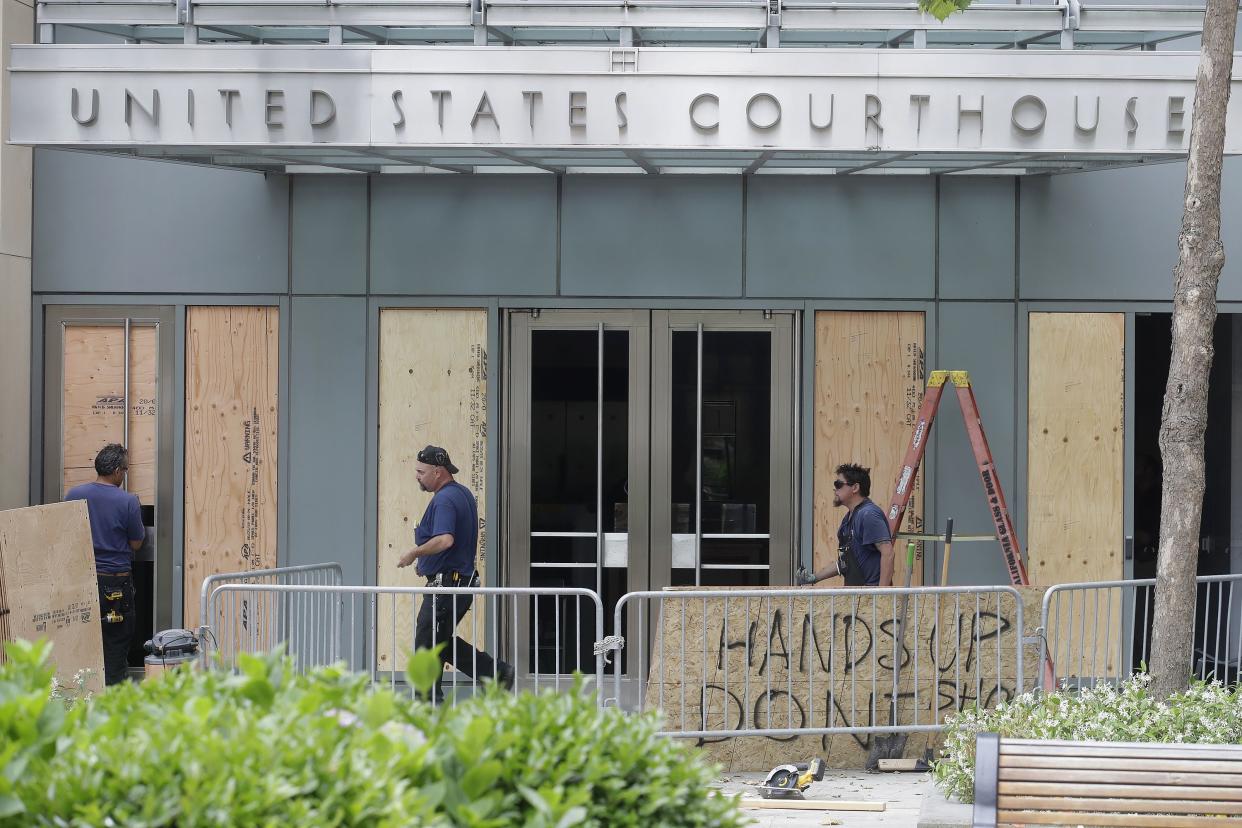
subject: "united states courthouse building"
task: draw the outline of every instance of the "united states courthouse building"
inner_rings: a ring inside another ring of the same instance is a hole
[[[414,454],[427,443],[445,446],[481,505],[481,566],[490,585],[591,587],[610,609],[624,592],[680,585],[789,585],[794,568],[835,558],[834,466],[855,460],[873,468],[876,500],[887,501],[930,369],[968,370],[1035,583],[1141,577],[1153,572],[1160,475],[1156,433],[1168,361],[1170,300],[1202,8],[1081,4],[979,5],[941,25],[909,5],[772,0],[147,0],[5,3],[4,149],[1,161],[3,507],[53,501],[84,478],[103,442],[124,441],[152,537],[137,565],[146,630],[196,624],[198,586],[209,573],[339,560],[349,584],[416,584],[412,571],[395,568],[426,502],[413,476]],[[1227,250],[1212,388],[1202,573],[1242,572],[1242,487],[1230,488],[1242,455],[1242,278],[1242,167],[1226,161],[1224,229]],[[907,527],[986,533],[991,525],[955,402],[944,404]],[[998,545],[978,542],[952,556],[951,584],[1008,583]],[[1242,152],[1242,110],[1233,96],[1226,152]],[[929,546],[916,578],[939,580],[938,548]]]

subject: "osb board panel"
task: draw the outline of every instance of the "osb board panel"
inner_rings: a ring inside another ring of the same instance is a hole
[[[417,577],[414,564],[401,570],[396,565],[401,555],[414,546],[414,530],[432,496],[420,490],[415,475],[416,453],[429,443],[444,447],[459,470],[456,480],[469,488],[477,499],[480,524],[476,560],[482,583],[486,583],[481,550],[485,548],[487,380],[487,312],[481,309],[383,309],[380,318],[378,519],[377,582],[380,586],[425,586],[425,579]],[[377,606],[378,665],[380,670],[404,669],[407,651],[412,647],[417,606],[415,601],[382,599]],[[457,627],[462,638],[470,641],[473,630],[485,630],[482,605],[476,605]]]
[[[820,311],[816,313],[813,557],[816,570],[836,561],[838,554],[836,531],[844,511],[832,505],[834,470],[841,463],[856,462],[871,469],[872,499],[885,511],[892,496],[901,464],[924,393],[924,314],[917,312]],[[922,472],[916,477],[903,531],[922,531]],[[894,578],[899,581],[906,551],[899,548]],[[921,548],[914,569],[914,584],[922,583]],[[821,583],[825,586],[840,586],[840,577]]]
[[[199,594],[203,578],[213,574],[275,567],[277,560],[277,479],[279,312],[277,307],[220,307],[187,308],[185,464],[185,578],[184,625],[193,629],[199,622]],[[253,630],[245,629],[251,619],[265,616],[243,602],[228,625],[254,646]],[[210,621],[215,625],[227,619],[215,618]]]
[[[103,663],[98,590],[96,571],[86,503],[79,500],[0,512],[0,609],[9,611],[3,614],[2,640],[46,638],[53,644],[52,658],[58,679],[72,688],[75,674],[87,669],[85,688],[96,692],[103,689]]]
[[[1028,567],[1034,585],[1048,585],[1066,582],[1113,580],[1123,578],[1124,372],[1125,319],[1122,313],[1031,313],[1029,319],[1028,472]],[[1086,658],[1100,670],[1117,673],[1120,629],[1116,624],[1108,637],[1102,625],[1096,638],[1098,650]],[[1095,616],[1087,619],[1075,616],[1072,628],[1078,630]],[[1059,676],[1066,673],[1063,658],[1053,660]],[[1119,618],[1120,606],[1114,604],[1112,618]]]
[[[888,723],[894,680],[892,668],[900,607],[888,596],[834,596],[832,592],[808,591],[807,597],[748,598],[695,598],[692,590],[667,591],[652,654],[644,704],[663,711],[669,730],[870,726]],[[1012,697],[1019,687],[1016,649],[1020,625],[1029,636],[1039,624],[1041,591],[1021,588],[1021,625],[1016,601],[1009,594],[920,596],[909,603],[897,687],[899,724],[937,724],[949,712],[978,703],[988,706]],[[794,756],[825,755],[835,767],[860,767],[872,737],[860,736],[812,736],[780,739],[761,737],[705,739],[712,759],[735,771],[765,770]],[[1022,689],[1033,687],[1038,675],[1038,647],[1023,648]],[[925,737],[910,736],[905,755],[920,756],[929,743]]]
[[[117,325],[67,325],[64,332],[62,406],[63,428],[62,440],[63,490],[95,479],[94,458],[107,443],[125,443],[129,451],[129,472],[126,485],[145,505],[154,503],[156,440],[158,330],[154,325],[130,326],[129,435],[125,436],[125,327]]]

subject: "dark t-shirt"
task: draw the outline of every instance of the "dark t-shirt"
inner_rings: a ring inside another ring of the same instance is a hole
[[[145,528],[142,522],[140,502],[135,495],[110,484],[95,482],[89,482],[73,487],[65,496],[65,501],[86,500],[97,571],[101,573],[130,572],[133,558],[133,551],[128,542],[132,540],[142,540],[145,535]]]
[[[867,498],[842,519],[838,532],[839,545],[843,551],[848,545],[862,570],[860,579],[851,578],[847,572],[846,583],[873,586],[879,586],[881,555],[876,544],[891,540],[887,521],[882,509]]]
[[[433,577],[439,573],[456,572],[468,577],[475,572],[475,557],[478,535],[477,502],[470,490],[454,480],[435,493],[415,531],[415,543],[420,546],[438,535],[451,534],[455,541],[450,548],[438,554],[417,559],[416,572],[423,577]]]

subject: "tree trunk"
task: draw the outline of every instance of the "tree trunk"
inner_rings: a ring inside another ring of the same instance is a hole
[[[1150,668],[1155,696],[1162,698],[1187,688],[1192,670],[1198,546],[1205,481],[1204,443],[1207,415],[1208,380],[1212,361],[1217,287],[1225,256],[1220,234],[1220,192],[1227,105],[1230,91],[1238,0],[1208,0],[1194,97],[1178,263],[1175,268],[1171,358],[1159,436],[1163,470],[1158,567]]]

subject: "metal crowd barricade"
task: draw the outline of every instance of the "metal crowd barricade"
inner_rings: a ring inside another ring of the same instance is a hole
[[[448,602],[454,618],[461,617],[453,636],[511,664],[516,672],[514,689],[559,690],[573,687],[573,672],[594,678],[592,692],[602,698],[604,657],[600,645],[603,638],[603,609],[599,596],[591,590],[572,588],[468,587],[399,587],[225,583],[213,587],[207,602],[207,617],[216,621],[213,631],[220,663],[226,669],[235,667],[239,653],[263,651],[283,643],[294,657],[299,671],[336,662],[365,673],[374,681],[403,686],[405,654],[414,648],[416,624],[421,601]],[[461,647],[465,660],[443,676],[446,699],[478,688],[478,652]],[[437,639],[432,623],[431,645],[457,646],[457,640]],[[520,642],[497,651],[497,642]],[[259,607],[258,613],[244,611],[247,606]]]
[[[199,614],[200,649],[202,661],[206,664],[213,646],[214,624],[211,624],[208,604],[211,591],[220,585],[229,583],[292,585],[323,585],[338,586],[343,583],[343,566],[337,562],[322,563],[214,574],[208,576],[203,580],[200,591]],[[250,626],[261,627],[274,633],[287,627],[287,622],[282,624],[279,609],[273,602],[267,602],[267,607],[243,606],[242,613],[247,620],[259,613],[264,613],[267,617]]]
[[[1045,592],[1041,614],[1040,661],[1047,659],[1052,669],[1044,674],[1043,690],[1050,690],[1057,686],[1078,689],[1106,683],[1116,685],[1140,670],[1148,663],[1155,604],[1155,578],[1098,582],[1060,584],[1051,587]],[[1232,685],[1238,681],[1239,649],[1242,640],[1242,574],[1197,577],[1194,673],[1201,679],[1217,679]]]
[[[291,586],[340,586],[345,581],[341,565],[333,561],[326,564],[304,564],[300,566],[280,566],[265,570],[249,570],[238,572],[224,572],[202,578],[202,586],[199,591],[199,633],[201,659],[205,666],[215,646],[216,623],[212,623],[208,604],[212,591],[226,583],[240,583]],[[240,613],[248,633],[253,639],[253,650],[270,649],[289,640],[289,618],[277,601],[267,597],[253,596],[241,602]],[[247,620],[251,618],[265,617],[266,624],[253,624]]]
[[[804,735],[891,733],[940,730],[945,714],[977,703],[986,706],[1018,694],[1035,679],[1025,675],[1023,652],[1024,611],[1022,594],[1010,586],[893,588],[678,590],[628,593],[617,603],[613,631],[629,633],[613,666],[612,702],[621,700],[624,674],[641,681],[638,703],[623,706],[663,711],[666,735],[700,738],[746,736],[790,737]],[[906,607],[904,630],[898,642],[903,603]],[[896,721],[890,720],[890,701],[896,699]]]

